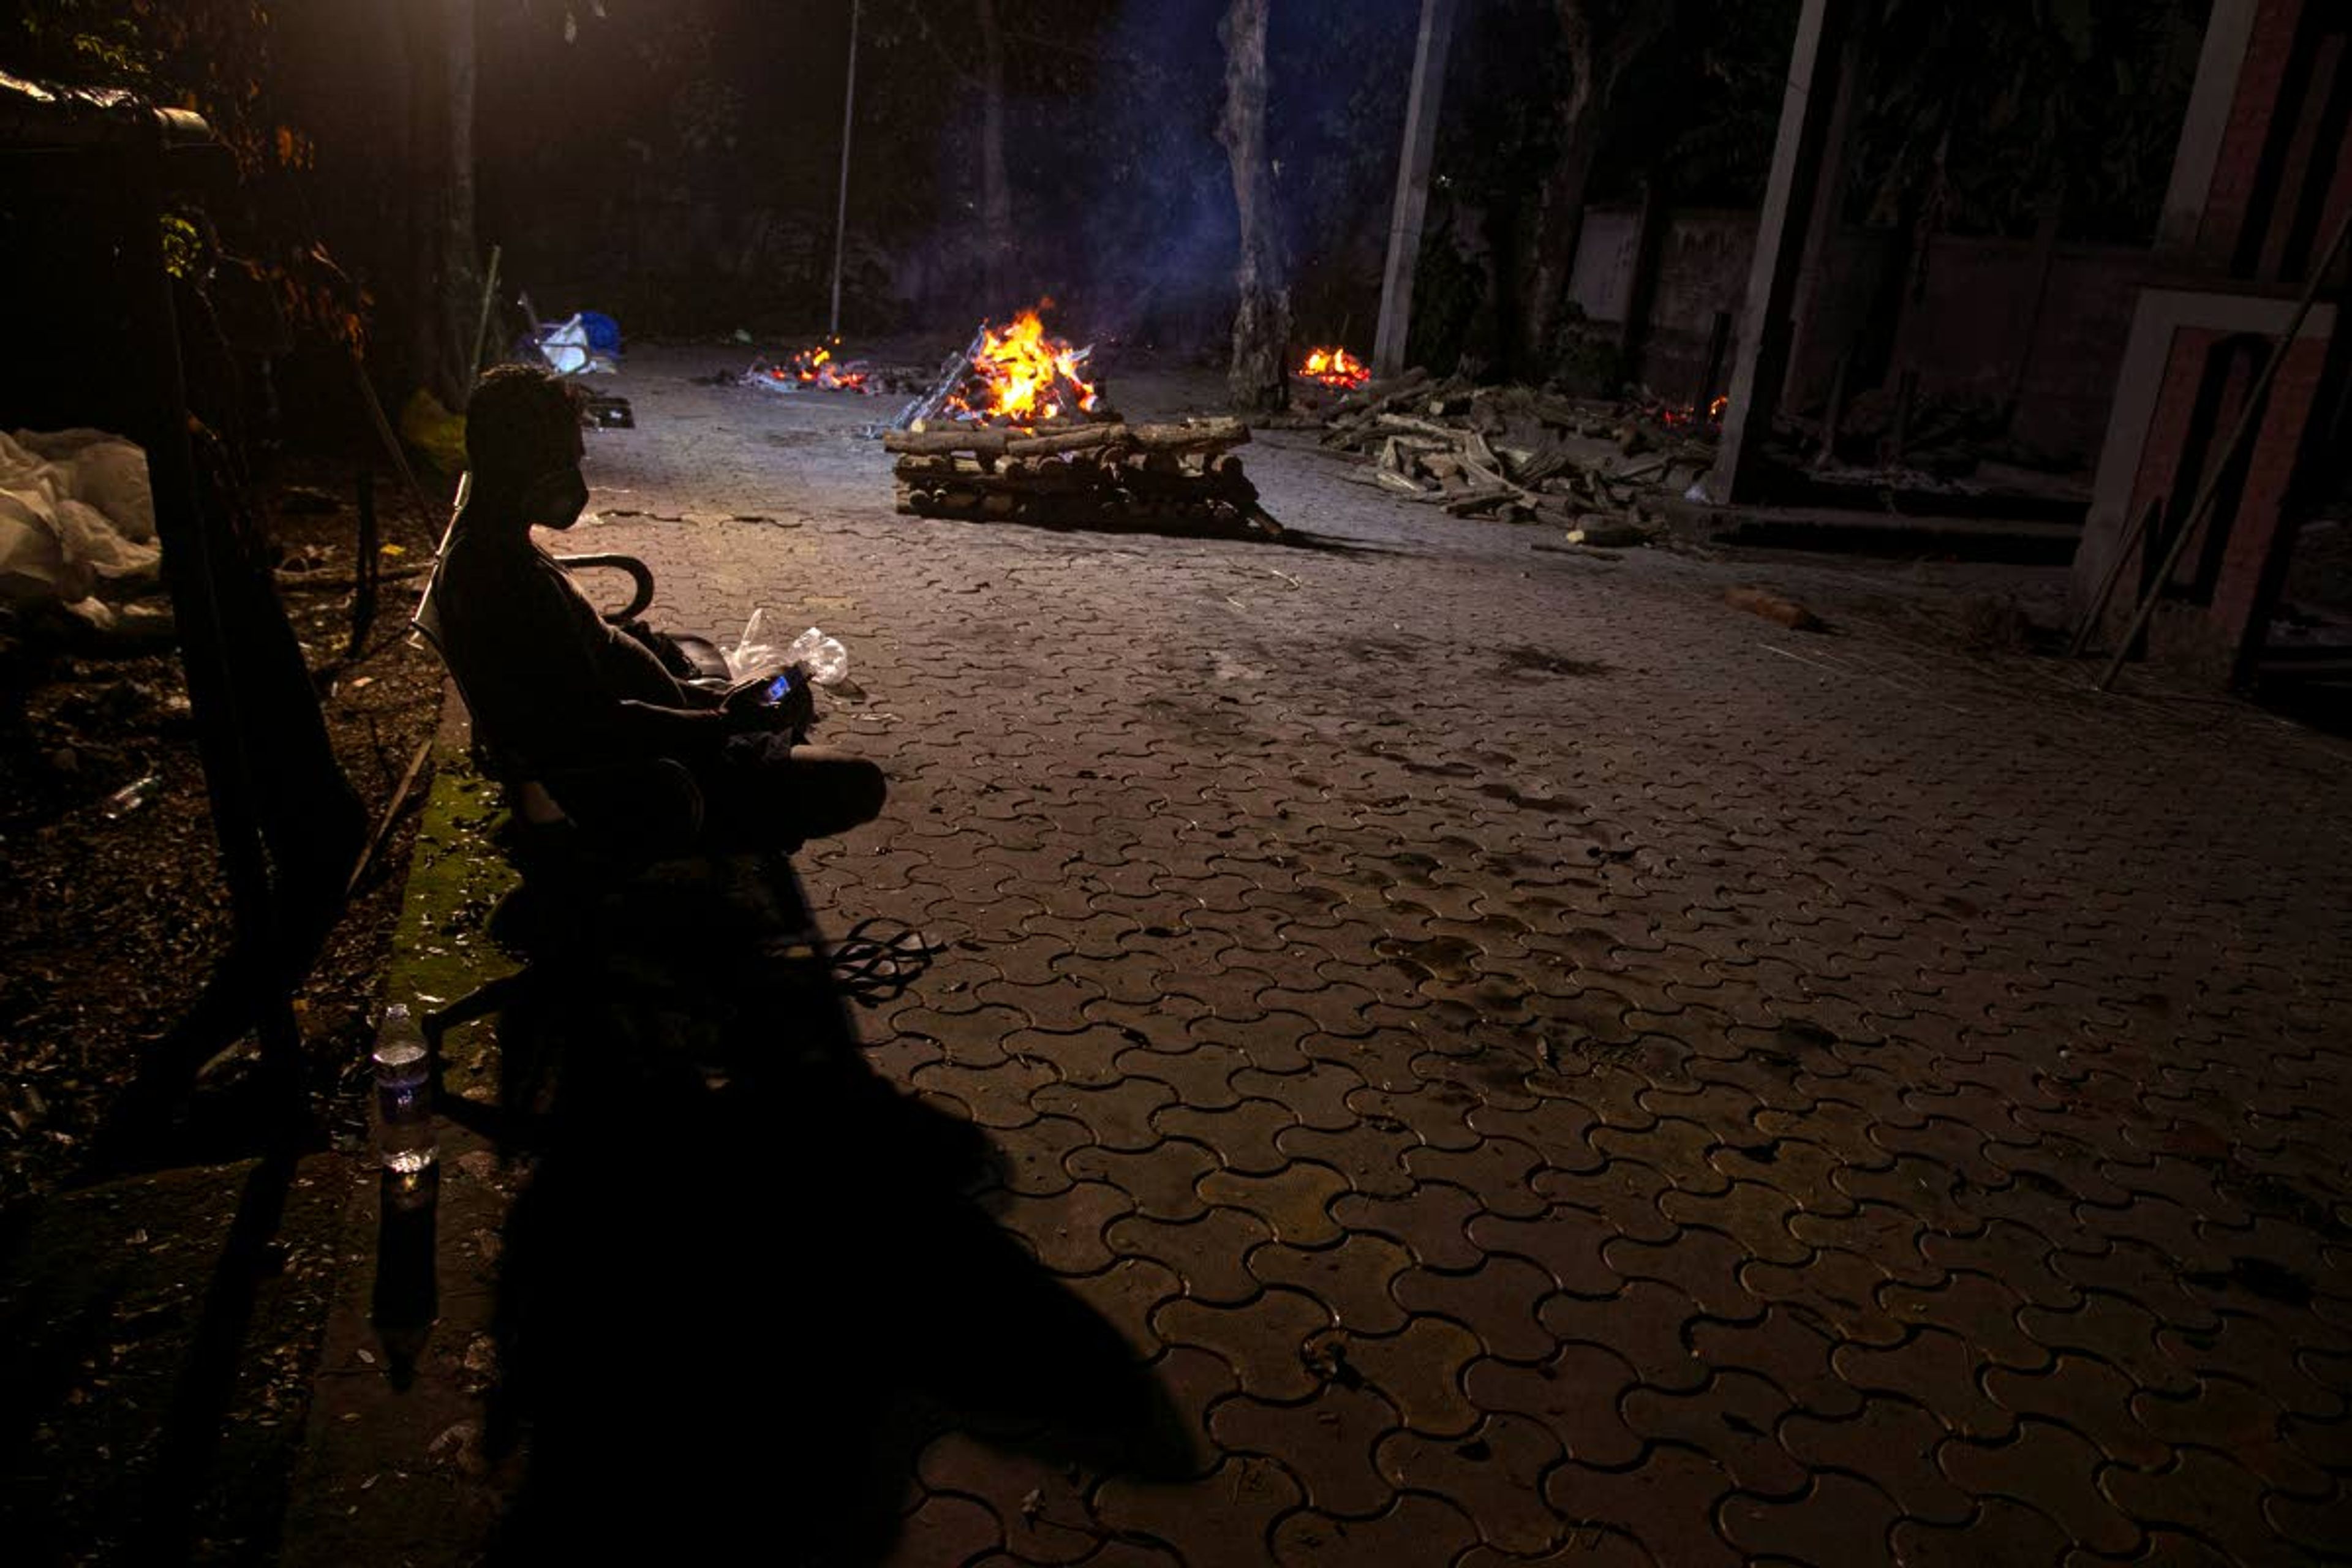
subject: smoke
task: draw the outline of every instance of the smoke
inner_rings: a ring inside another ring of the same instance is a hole
[[[1084,331],[1105,338],[1181,351],[1221,349],[1230,327],[1238,234],[1227,156],[1215,133],[1223,99],[1224,54],[1217,32],[1225,0],[1128,0],[1105,41],[1109,68],[1083,116],[1101,143],[1118,149],[1094,165],[1085,199],[1084,268],[1069,293],[1087,306]],[[1404,106],[1419,0],[1279,0],[1271,12],[1269,47],[1269,142],[1296,293],[1334,332],[1355,295],[1376,300],[1381,242]],[[1371,308],[1354,319],[1369,331]]]

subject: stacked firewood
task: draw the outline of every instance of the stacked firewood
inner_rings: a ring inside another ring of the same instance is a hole
[[[886,433],[884,448],[895,454],[896,510],[908,515],[1095,529],[1131,528],[1229,535],[1278,535],[1281,530],[1259,505],[1258,494],[1232,449],[1249,441],[1249,428],[1236,418],[1211,418],[1175,424],[1089,424],[1034,434],[1017,428],[963,426]]]
[[[1651,517],[1642,501],[1668,488],[1678,495],[1704,470],[1711,454],[1703,443],[1680,437],[1614,403],[1566,397],[1522,386],[1474,386],[1457,380],[1437,382],[1418,372],[1394,381],[1371,383],[1339,401],[1324,417],[1323,447],[1368,460],[1349,477],[1457,515],[1549,523],[1588,531],[1642,529]]]

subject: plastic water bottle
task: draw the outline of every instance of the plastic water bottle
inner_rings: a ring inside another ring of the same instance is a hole
[[[100,804],[100,815],[109,821],[117,821],[124,819],[148,804],[159,791],[161,781],[159,775],[151,773],[142,777],[106,796]]]
[[[384,1170],[409,1177],[432,1167],[436,1158],[430,1094],[431,1056],[421,1029],[405,1005],[394,1003],[387,1007],[373,1057],[377,1104],[377,1145]]]
[[[838,639],[828,636],[816,627],[810,627],[799,635],[785,651],[783,663],[802,667],[814,684],[831,687],[840,682],[847,674],[849,660],[846,648]]]

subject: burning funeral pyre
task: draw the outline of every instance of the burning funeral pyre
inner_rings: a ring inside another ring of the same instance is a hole
[[[984,322],[965,352],[949,359],[933,391],[907,406],[896,425],[899,430],[920,429],[943,420],[1031,426],[1057,419],[1116,420],[1098,390],[1079,374],[1094,352],[1047,335],[1038,310],[1024,310],[1002,331]]]
[[[1299,373],[1300,377],[1336,390],[1350,391],[1370,380],[1370,368],[1343,347],[1311,349]]]
[[[829,347],[820,346],[800,352],[783,364],[769,366],[769,375],[779,381],[788,380],[829,390],[848,390],[871,395],[868,377],[863,367],[836,361]]]
[[[1081,374],[1093,352],[1047,335],[1037,310],[1024,310],[1001,331],[984,323],[966,352],[949,360],[934,390],[908,405],[883,443],[895,456],[896,509],[906,515],[1115,530],[1124,528],[1240,535],[1279,535],[1232,449],[1249,441],[1248,426],[1232,417],[1130,426],[1110,409],[1099,388]]]
[[[1231,449],[1249,441],[1249,428],[1237,419],[1221,417],[1173,425],[1082,424],[1048,432],[962,425],[934,430],[893,431],[884,436],[885,448],[896,454],[897,510],[914,516],[1023,522],[1043,526],[1275,536],[1282,530],[1260,507],[1256,490]]]

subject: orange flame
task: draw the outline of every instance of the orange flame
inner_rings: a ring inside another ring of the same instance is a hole
[[[959,397],[955,405],[969,414],[1029,423],[1093,411],[1097,402],[1097,391],[1078,373],[1090,352],[1046,335],[1037,309],[1023,310],[1001,334],[992,328],[983,328],[982,348],[971,357],[972,369],[987,385],[987,399],[982,406]]]
[[[835,361],[830,348],[819,346],[798,353],[784,365],[770,367],[769,374],[777,381],[793,381],[824,389],[866,391],[867,378],[866,373],[849,369]]]
[[[1311,349],[1300,374],[1302,377],[1333,388],[1350,389],[1362,384],[1371,377],[1369,368],[1343,347]]]

